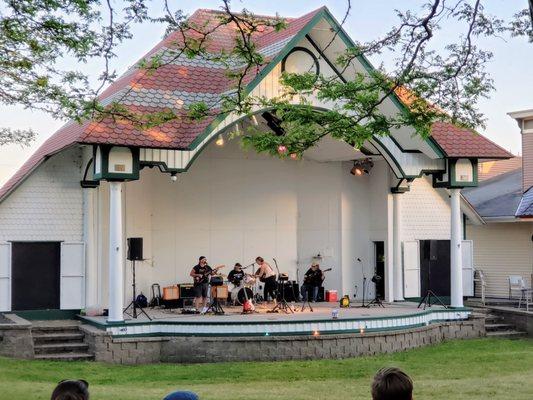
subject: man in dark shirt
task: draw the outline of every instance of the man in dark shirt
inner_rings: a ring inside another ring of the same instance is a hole
[[[302,296],[304,301],[309,300],[309,294],[312,293],[312,298],[313,302],[317,302],[319,288],[322,284],[324,277],[323,271],[321,271],[318,263],[313,262],[311,266],[305,274],[304,279],[304,283],[302,286]]]
[[[209,274],[214,270],[208,265],[206,257],[202,256],[199,260],[198,264],[193,267],[189,275],[194,278],[194,292],[195,296],[194,303],[196,309],[205,312],[204,310],[206,307],[208,298],[209,278]]]
[[[242,270],[242,266],[240,263],[236,263],[233,270],[228,274],[228,281],[232,283],[233,285],[238,286],[239,286],[244,278],[245,274],[246,273]]]

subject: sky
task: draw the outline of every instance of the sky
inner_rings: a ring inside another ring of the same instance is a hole
[[[490,98],[482,100],[479,105],[487,120],[485,128],[478,131],[514,154],[521,153],[520,132],[516,123],[506,113],[513,111],[533,108],[533,44],[528,44],[525,39],[507,39],[493,38],[488,42],[482,43],[495,54],[488,67],[488,71],[494,80],[496,90],[490,94]],[[33,129],[38,135],[34,143],[29,147],[25,148],[15,145],[0,147],[0,184],[4,183],[43,142],[66,122],[44,113],[16,106],[0,107],[1,126],[14,128]],[[352,9],[344,27],[350,36],[357,41],[368,41],[380,36],[397,23],[397,19],[394,8],[411,9],[418,9],[423,2],[422,0],[352,0]],[[256,13],[265,15],[298,16],[325,5],[341,21],[346,11],[347,0],[233,0],[232,6],[235,11],[245,8]],[[118,57],[112,61],[112,67],[120,74],[133,64],[161,40],[165,29],[162,25],[144,24],[133,28],[133,39],[123,44],[116,52]],[[499,16],[506,17],[527,6],[527,0],[491,0],[485,2],[489,11]],[[169,3],[189,14],[200,8],[218,8],[221,3],[217,0],[206,0],[186,1],[179,0]],[[390,64],[392,58],[387,54],[370,60],[376,65],[382,62]],[[100,71],[100,65],[92,63],[85,67],[94,78]],[[458,33],[453,26],[449,26],[449,33]]]

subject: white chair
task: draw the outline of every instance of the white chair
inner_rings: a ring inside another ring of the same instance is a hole
[[[533,289],[531,288],[525,288],[521,290],[521,296],[519,301],[518,308],[521,308],[522,303],[524,303],[526,308],[526,311],[529,311],[529,306],[533,304]]]
[[[509,291],[509,299],[513,298],[512,297],[512,292],[515,291],[519,291],[521,296],[522,296],[522,290],[526,288],[525,283],[525,282],[522,276],[514,275],[510,275],[509,277],[508,275]]]
[[[485,304],[486,282],[483,270],[479,269],[475,269],[474,272],[474,282],[479,284],[479,285],[481,292],[481,296],[482,304],[485,305]]]

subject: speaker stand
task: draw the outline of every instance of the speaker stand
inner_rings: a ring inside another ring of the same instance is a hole
[[[129,305],[123,310],[123,313],[135,319],[141,314],[145,315],[151,322],[152,318],[145,312],[143,308],[138,306],[136,299],[136,275],[135,260],[132,260],[132,289],[133,298]],[[136,312],[138,307],[140,311],[139,314]],[[132,308],[132,312],[130,315],[129,309]]]

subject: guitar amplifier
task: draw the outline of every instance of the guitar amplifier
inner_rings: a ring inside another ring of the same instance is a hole
[[[193,284],[190,284],[186,283],[184,284],[180,284],[178,285],[179,289],[179,297],[183,299],[184,298],[194,298],[194,288]]]

